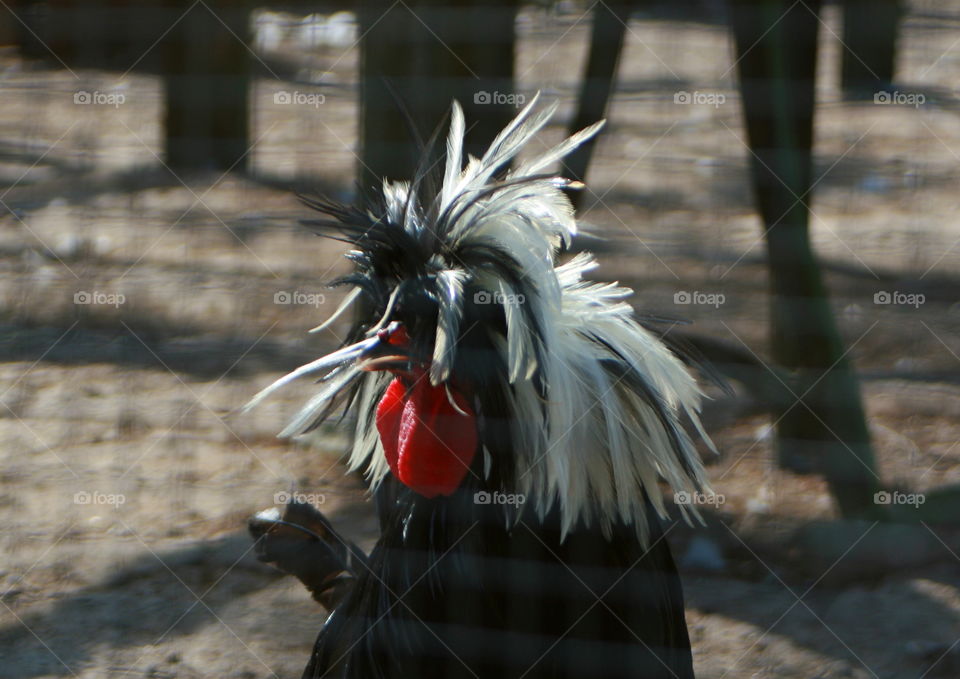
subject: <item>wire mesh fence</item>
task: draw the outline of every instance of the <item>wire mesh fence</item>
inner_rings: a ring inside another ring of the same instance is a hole
[[[296,584],[273,575],[252,558],[243,528],[245,517],[292,489],[310,493],[366,547],[377,535],[362,483],[337,464],[347,433],[330,429],[304,445],[272,438],[312,389],[305,384],[248,416],[236,412],[261,386],[342,340],[346,321],[319,336],[305,335],[335,308],[342,294],[322,284],[347,268],[340,247],[316,240],[295,223],[306,214],[291,192],[306,188],[347,200],[354,196],[358,164],[360,32],[353,12],[336,7],[251,7],[244,52],[251,65],[246,172],[171,171],[166,163],[161,39],[185,8],[165,14],[133,6],[118,20],[106,5],[46,3],[44,12],[59,13],[54,40],[43,42],[37,15],[2,5],[1,35],[19,43],[0,52],[0,482],[0,644],[5,676],[297,676],[324,614]],[[811,232],[850,353],[861,373],[882,475],[914,493],[960,481],[960,285],[960,228],[955,217],[960,144],[956,85],[960,72],[960,2],[910,2],[901,21],[894,91],[863,102],[845,99],[838,84],[843,46],[840,7],[828,4],[822,15]],[[753,206],[731,38],[719,3],[704,2],[682,11],[655,4],[638,8],[630,21],[608,124],[587,178],[583,247],[601,253],[599,277],[628,283],[643,314],[693,320],[692,331],[767,356],[768,310],[763,234]],[[722,455],[710,467],[716,487],[728,500],[719,521],[772,546],[759,557],[723,526],[704,534],[725,552],[718,571],[689,585],[695,658],[700,676],[918,676],[960,632],[955,536],[929,532],[915,550],[930,570],[879,577],[875,589],[862,588],[856,574],[811,595],[813,618],[775,581],[782,569],[816,581],[830,563],[806,573],[776,536],[795,526],[836,517],[823,482],[775,469],[769,418],[742,393],[708,407]],[[573,2],[523,7],[518,15],[516,90],[475,94],[527,102],[537,90],[562,104],[542,143],[558,141],[573,110],[589,36],[591,4]],[[677,529],[677,550],[699,564],[696,534]],[[89,31],[112,20],[130,31]],[[869,636],[856,630],[873,610]],[[200,1],[185,11],[216,12]],[[718,581],[737,595],[719,596]]]

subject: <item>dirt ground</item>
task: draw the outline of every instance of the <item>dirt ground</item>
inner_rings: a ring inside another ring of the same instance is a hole
[[[332,312],[340,295],[322,284],[345,267],[339,248],[302,233],[294,222],[305,213],[283,184],[312,177],[321,191],[349,198],[356,150],[356,49],[348,32],[306,49],[302,92],[325,94],[323,106],[276,105],[273,94],[293,86],[268,79],[256,82],[251,178],[210,176],[172,177],[160,164],[160,86],[149,76],[55,70],[0,55],[0,654],[0,676],[18,679],[53,677],[298,678],[325,613],[297,583],[256,562],[244,526],[247,517],[288,491],[304,492],[365,548],[377,538],[362,479],[347,475],[338,460],[346,434],[328,428],[310,441],[291,443],[274,438],[311,385],[295,385],[247,416],[237,409],[272,379],[337,344],[343,324],[315,337],[305,333]],[[956,219],[960,126],[954,84],[960,76],[959,3],[941,3],[935,8],[913,4],[903,26],[899,73],[905,92],[925,93],[923,107],[845,102],[837,91],[839,19],[831,6],[824,14],[813,238],[826,270],[838,322],[860,375],[882,480],[916,494],[960,482],[960,228]],[[725,500],[699,529],[672,522],[669,536],[682,567],[698,677],[802,679],[960,677],[960,535],[927,520],[898,528],[840,521],[822,480],[780,471],[772,461],[771,418],[739,388],[733,396],[712,392],[705,419],[721,454],[708,459],[713,485]],[[591,174],[584,224],[600,237],[601,277],[634,286],[636,307],[646,313],[691,319],[690,332],[715,337],[767,357],[767,299],[762,237],[746,183],[747,160],[729,38],[722,25],[639,15],[631,22],[620,84]],[[526,10],[520,22],[519,92],[561,99],[560,113],[544,144],[559,136],[571,109],[590,23],[574,3],[557,11]],[[125,95],[121,106],[73,104],[79,90]],[[677,92],[724,95],[719,105],[674,103]],[[677,304],[677,293],[712,295],[722,304]],[[293,38],[279,30],[268,46],[289,52]]]

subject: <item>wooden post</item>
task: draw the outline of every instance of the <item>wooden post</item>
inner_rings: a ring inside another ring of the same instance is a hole
[[[246,167],[248,144],[249,104],[248,100],[250,55],[247,49],[249,25],[249,8],[246,0],[218,0],[194,5],[163,41],[164,88],[166,97],[165,126],[165,161],[172,170],[228,170],[243,171]],[[167,5],[185,12],[191,3],[181,0],[167,0]]]
[[[444,118],[454,98],[463,106],[468,124],[466,151],[478,155],[518,110],[513,83],[516,0],[419,0],[398,6],[385,0],[363,0],[360,4],[360,29],[362,34],[361,97],[362,108],[361,141],[362,152],[361,183],[365,188],[378,185],[382,177],[401,179],[410,177],[421,155],[398,102],[398,97],[421,137],[425,139]]]
[[[842,61],[842,87],[847,96],[868,98],[880,91],[888,89],[894,80],[898,25],[902,12],[901,0],[843,0]]]

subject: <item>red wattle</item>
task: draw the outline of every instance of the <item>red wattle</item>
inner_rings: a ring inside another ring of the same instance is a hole
[[[400,378],[392,380],[378,406],[376,422],[387,461],[393,474],[404,484],[427,498],[452,494],[460,485],[468,471],[476,451],[478,439],[475,415],[465,398],[451,387],[450,394],[457,408],[450,403],[445,385],[432,386],[427,375],[420,375],[413,387],[409,390]]]

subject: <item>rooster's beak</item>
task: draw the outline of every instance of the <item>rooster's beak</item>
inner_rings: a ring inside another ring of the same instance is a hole
[[[385,370],[397,373],[408,373],[412,371],[413,361],[408,350],[409,346],[409,339],[405,330],[399,322],[394,322],[379,331],[376,336],[378,341],[363,352],[358,358],[357,367],[365,371],[378,371]]]

